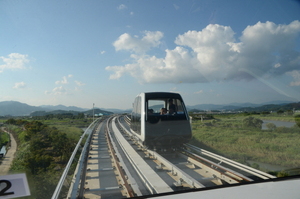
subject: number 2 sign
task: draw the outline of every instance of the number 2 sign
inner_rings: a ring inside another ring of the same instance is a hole
[[[28,185],[27,179],[25,174],[13,174],[15,175],[10,175],[0,176],[0,199],[5,199],[18,197],[31,195],[30,194],[30,191]]]

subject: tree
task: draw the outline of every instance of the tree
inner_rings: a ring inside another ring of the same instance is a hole
[[[262,127],[263,121],[259,119],[255,118],[251,116],[249,117],[248,117],[244,119],[243,120],[243,125],[244,127],[253,128],[261,129]]]
[[[78,119],[84,119],[84,113],[79,113],[77,116]]]
[[[27,134],[30,137],[36,135],[36,133],[40,132],[42,129],[46,127],[47,126],[42,123],[38,121],[31,121],[33,122],[29,122],[24,125],[25,130],[26,128]]]
[[[271,113],[268,111],[264,111],[260,113],[263,115],[267,115]]]
[[[283,114],[285,112],[283,110],[279,110],[278,109],[277,114]]]
[[[25,167],[29,169],[32,174],[36,174],[40,171],[46,171],[49,166],[50,166],[52,161],[53,161],[51,156],[42,154],[30,153],[28,154],[26,154],[26,158],[24,158],[24,162],[23,163]]]
[[[15,125],[16,124],[16,120],[12,118],[9,119],[4,123],[9,124]]]
[[[276,129],[276,125],[273,123],[267,123],[266,125],[268,129],[272,131]]]

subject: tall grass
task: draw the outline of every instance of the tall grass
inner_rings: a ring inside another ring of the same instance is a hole
[[[46,124],[50,127],[54,127],[58,129],[61,132],[66,133],[67,137],[75,140],[79,140],[79,139],[83,132],[84,132],[82,128],[84,128],[88,126],[90,124],[89,121],[82,120],[78,119],[75,120],[67,118],[63,119],[58,119],[54,118],[56,119],[46,120],[41,120],[42,123]]]
[[[214,151],[220,154],[239,161],[242,162],[249,160],[287,167],[300,167],[300,128],[296,126],[291,128],[283,127],[278,127],[273,131],[250,128],[244,128],[242,125],[242,120],[246,117],[240,116],[233,117],[233,116],[227,118],[223,116],[222,118],[216,118],[215,121],[207,121],[203,122],[197,121],[193,122],[192,126],[193,132],[193,138],[191,143]]]

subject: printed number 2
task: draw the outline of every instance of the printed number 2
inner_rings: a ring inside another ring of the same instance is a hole
[[[14,192],[5,192],[10,189],[12,185],[10,181],[6,180],[0,180],[0,184],[5,184],[6,186],[1,190],[0,191],[0,196],[9,195],[14,194]]]

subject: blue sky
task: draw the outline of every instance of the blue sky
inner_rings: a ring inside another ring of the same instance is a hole
[[[107,108],[131,108],[134,97],[141,92],[158,91],[167,91],[180,93],[188,105],[213,103],[222,104],[237,102],[259,103],[276,100],[300,101],[300,1],[279,0],[243,1],[204,0],[186,1],[157,0],[151,1],[91,1],[44,1],[30,0],[26,1],[2,0],[0,4],[0,101],[14,100],[33,105],[56,105],[77,106],[90,109],[94,102],[96,107]]]

